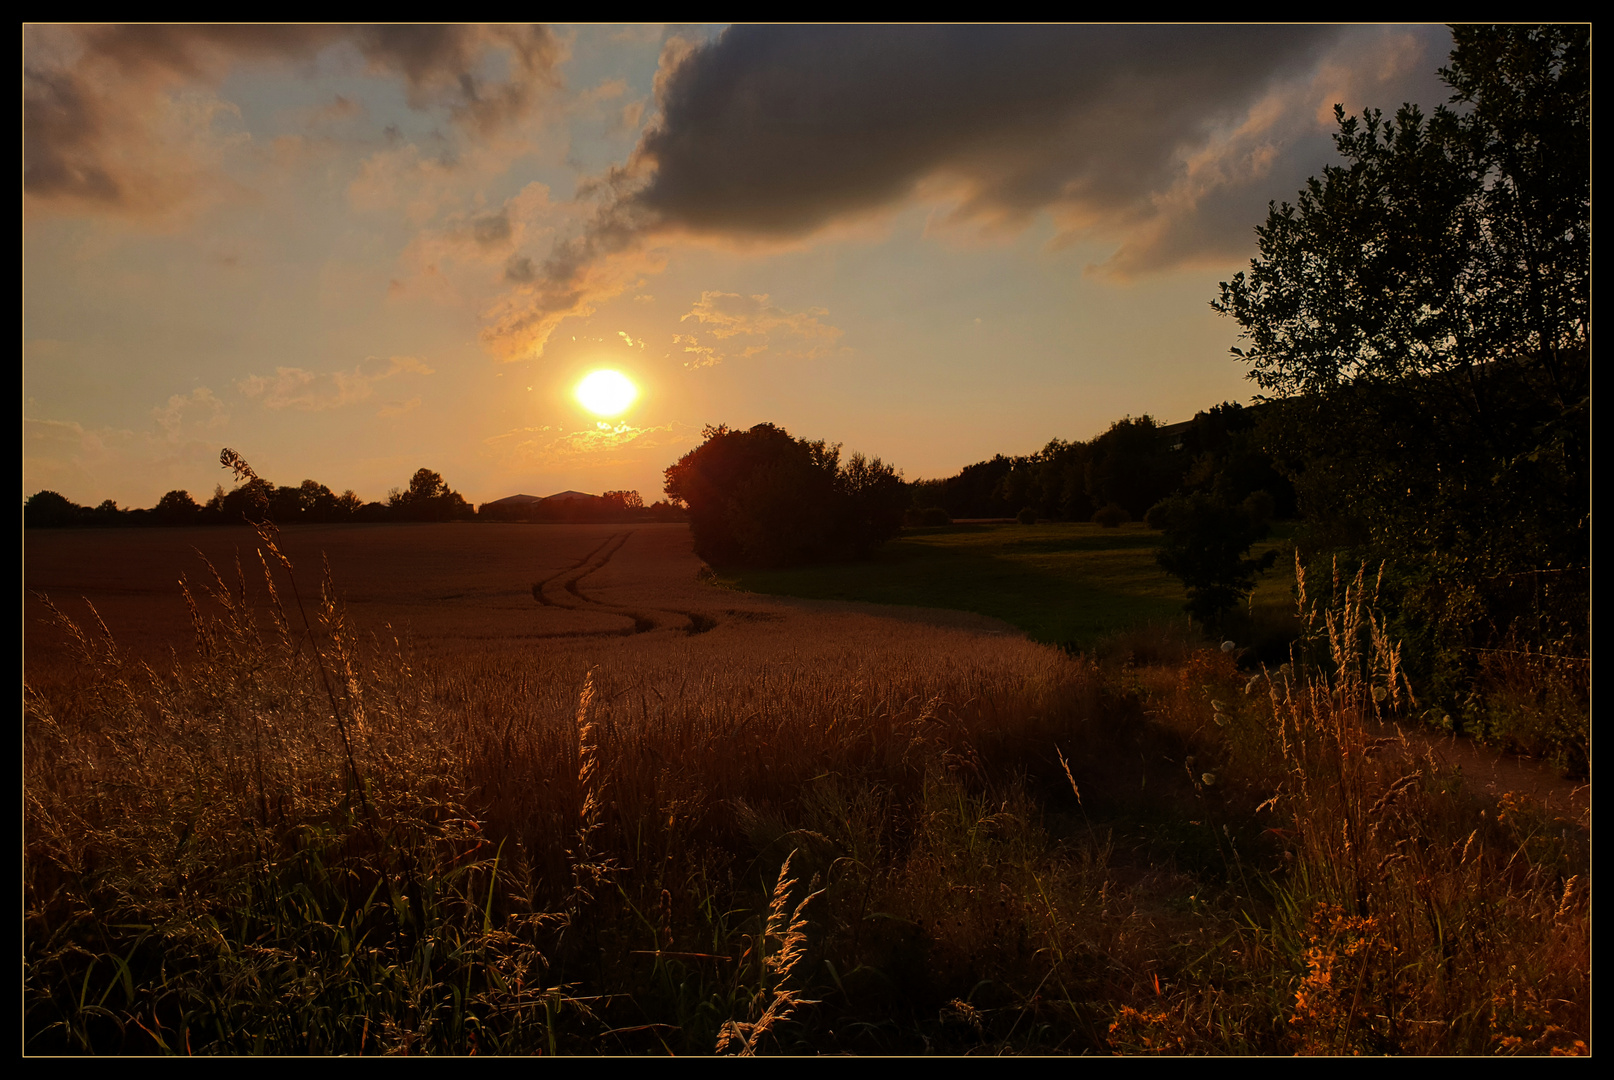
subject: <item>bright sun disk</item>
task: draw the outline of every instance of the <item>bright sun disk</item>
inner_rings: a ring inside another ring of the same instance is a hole
[[[596,370],[585,376],[576,387],[575,396],[584,408],[597,416],[614,417],[625,411],[638,396],[638,390],[634,383],[621,373],[613,370]]]

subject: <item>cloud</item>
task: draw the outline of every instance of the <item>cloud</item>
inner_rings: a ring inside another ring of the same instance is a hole
[[[620,262],[641,273],[660,246],[690,240],[752,247],[789,244],[922,198],[946,203],[939,227],[1019,231],[1046,213],[1065,244],[1090,237],[1114,246],[1103,271],[1120,278],[1235,256],[1248,249],[1252,216],[1224,210],[1263,207],[1297,169],[1315,171],[1319,158],[1287,159],[1307,137],[1327,150],[1312,98],[1319,66],[1342,65],[1379,89],[1404,84],[1442,30],[1280,26],[745,26],[732,26],[707,43],[669,39],[656,78],[657,113],[627,161],[579,188],[598,205],[584,233],[556,244],[520,295],[513,295],[487,340],[496,349],[535,354],[562,318],[590,313],[630,276],[607,268]]]
[[[212,111],[184,107],[187,99],[205,98],[233,71],[246,64],[307,64],[328,48],[342,44],[356,51],[371,76],[402,79],[409,104],[416,109],[443,108],[458,128],[485,137],[530,112],[559,81],[555,71],[564,54],[559,40],[544,27],[462,26],[118,25],[110,26],[35,26],[24,29],[24,190],[31,208],[159,216],[196,197],[217,167],[200,148],[211,139]],[[508,77],[491,81],[482,75],[488,55],[501,54]],[[354,104],[341,98],[330,108],[332,117],[351,114]]]
[[[317,131],[323,131],[366,116],[368,111],[364,105],[338,93],[326,104],[291,110],[287,114],[297,126]],[[280,138],[298,138],[295,136],[283,136]]]
[[[821,308],[791,312],[772,304],[767,294],[747,296],[716,291],[704,291],[689,312],[680,317],[680,323],[692,320],[701,331],[720,341],[741,337],[748,339],[743,345],[742,355],[748,357],[770,350],[783,355],[803,359],[813,358],[833,350],[843,331],[821,320],[829,313]],[[685,366],[695,368],[715,365],[728,357],[711,347],[701,345],[695,335],[675,335],[674,342],[684,346],[684,353],[694,355]],[[790,339],[807,344],[774,346]]]
[[[370,400],[377,384],[400,374],[432,375],[435,371],[417,358],[401,356],[384,359],[371,357],[348,372],[340,371],[324,374],[293,367],[277,367],[275,376],[250,375],[236,383],[238,390],[244,397],[262,399],[265,408],[276,409],[292,408],[305,411],[322,411]],[[420,402],[418,398],[409,402],[384,404],[378,415],[389,416],[413,409]]]
[[[497,207],[449,213],[416,232],[399,259],[398,275],[389,289],[393,294],[430,297],[475,312],[486,306],[489,288],[534,281],[539,273],[531,259],[518,251],[523,246],[539,246],[554,235],[553,220],[560,212],[550,200],[547,186],[532,181]],[[431,216],[434,210],[420,215],[411,209],[409,217]]]
[[[556,327],[568,317],[592,315],[600,301],[617,295],[666,268],[667,254],[647,246],[631,226],[602,227],[598,220],[587,235],[554,245],[548,258],[539,262],[525,255],[514,256],[505,266],[505,281],[516,286],[483,311],[486,324],[479,336],[484,346],[498,358],[509,363],[538,356]]]
[[[229,413],[209,388],[199,387],[187,394],[176,394],[149,412],[153,426],[144,430],[85,425],[76,421],[23,417],[23,480],[26,494],[51,489],[74,501],[94,505],[116,492],[135,501],[126,505],[152,506],[165,491],[194,482],[197,462],[216,461],[219,446],[228,440]],[[192,490],[201,499],[207,494]]]
[[[95,492],[103,489],[106,478],[118,471],[129,448],[138,442],[137,434],[127,430],[107,428],[89,429],[78,422],[25,418],[23,422],[23,464],[25,493],[32,494],[40,490],[54,490],[74,501],[99,501],[106,496]]]
[[[665,457],[667,448],[685,445],[694,442],[695,430],[689,425],[678,423],[642,428],[625,423],[598,422],[593,427],[570,431],[548,425],[515,429],[483,440],[490,451],[508,467],[527,469],[553,469],[565,467],[614,468],[650,459],[660,460]]]
[[[698,369],[717,365],[723,359],[713,347],[702,345],[697,336],[674,334],[673,339],[674,345],[681,346],[683,352],[691,358],[684,360],[684,367],[692,369]]]
[[[536,279],[537,273],[535,266],[530,257],[513,253],[506,262],[504,273],[505,280],[513,283],[522,284],[530,283]]]
[[[384,403],[376,414],[381,417],[393,417],[403,415],[416,409],[420,406],[422,399],[418,396],[407,400]]]
[[[199,428],[209,431],[215,431],[227,425],[230,416],[225,407],[207,387],[199,387],[187,395],[177,394],[170,397],[167,403],[152,410],[152,416],[169,442],[176,442],[184,437],[188,428],[192,430]]]

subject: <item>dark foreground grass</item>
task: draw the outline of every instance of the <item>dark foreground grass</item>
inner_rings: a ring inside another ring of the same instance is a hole
[[[1032,640],[1085,650],[1124,630],[1148,624],[1186,626],[1183,585],[1155,565],[1162,534],[1135,523],[1112,529],[1085,523],[1059,523],[1030,526],[1016,524],[958,525],[908,530],[868,561],[786,569],[749,569],[720,572],[719,581],[745,591],[815,599],[860,601],[969,611],[1001,619],[1024,630]],[[1292,609],[1290,583],[1281,573],[1265,577],[1252,600],[1254,611]],[[1281,529],[1256,552],[1287,544],[1287,532]]]

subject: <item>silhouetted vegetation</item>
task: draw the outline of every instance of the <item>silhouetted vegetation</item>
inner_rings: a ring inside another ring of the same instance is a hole
[[[1223,288],[1215,308],[1239,321],[1247,346],[1236,351],[1263,390],[1284,399],[1272,440],[1281,468],[1294,480],[1305,522],[1300,545],[1317,569],[1335,558],[1386,567],[1382,598],[1428,696],[1457,721],[1483,729],[1492,722],[1478,680],[1491,650],[1586,658],[1589,646],[1589,321],[1589,28],[1456,26],[1451,64],[1440,72],[1460,109],[1405,106],[1390,120],[1374,109],[1354,118],[1337,109],[1339,165],[1310,180],[1294,204],[1274,205],[1258,233],[1261,255]]]
[[[999,456],[966,467],[953,477],[910,484],[912,507],[939,506],[952,518],[1010,518],[1029,506],[1039,520],[1092,521],[1096,513],[1113,504],[1128,513],[1128,520],[1139,520],[1161,499],[1180,492],[1217,489],[1237,504],[1255,490],[1266,490],[1273,498],[1277,518],[1295,516],[1294,488],[1279,471],[1267,446],[1272,436],[1262,419],[1270,409],[1225,403],[1199,413],[1189,422],[1162,427],[1149,415],[1122,418],[1087,443],[1053,440],[1037,453],[1018,457]]]
[[[256,476],[226,491],[220,484],[205,504],[200,504],[185,490],[168,491],[151,509],[121,509],[110,499],[93,508],[81,506],[52,491],[39,491],[24,502],[24,525],[30,528],[232,525],[267,521],[282,525],[402,521],[445,521],[473,519],[475,512],[463,497],[446,486],[439,474],[423,468],[416,472],[407,489],[393,489],[387,503],[362,501],[351,489],[338,495],[325,485],[309,478],[296,486],[278,486]]]
[[[463,497],[448,487],[439,473],[421,467],[412,477],[408,489],[389,493],[389,505],[397,519],[409,521],[444,521],[469,519],[475,516],[475,511]]]
[[[1242,324],[1246,345],[1234,350],[1268,398],[1249,408],[1227,402],[1167,428],[1147,416],[1122,419],[1088,443],[1054,440],[1036,454],[977,462],[953,477],[912,484],[912,507],[939,505],[954,518],[1009,517],[1026,506],[1055,521],[1116,520],[1112,505],[1137,518],[1164,500],[1153,521],[1169,534],[1163,558],[1188,585],[1190,610],[1204,618],[1226,610],[1249,586],[1248,544],[1264,518],[1302,519],[1296,540],[1316,579],[1333,579],[1332,564],[1384,566],[1381,599],[1434,719],[1529,744],[1486,688],[1501,653],[1529,662],[1588,661],[1590,596],[1589,33],[1585,27],[1456,27],[1451,63],[1440,72],[1461,109],[1403,107],[1391,121],[1371,110],[1358,119],[1338,111],[1337,148],[1346,162],[1309,181],[1294,204],[1274,205],[1258,233],[1261,256],[1224,287],[1214,307]]]
[[[1188,594],[1187,611],[1207,626],[1218,627],[1224,614],[1253,591],[1256,575],[1272,567],[1278,558],[1276,549],[1254,558],[1248,556],[1251,547],[1268,535],[1271,497],[1263,491],[1251,495],[1243,505],[1232,505],[1221,495],[1198,492],[1170,497],[1151,508],[1145,523],[1165,534],[1165,542],[1156,559],[1160,567],[1183,582]]]
[[[1131,520],[1131,515],[1125,508],[1115,503],[1110,503],[1095,512],[1092,518],[1092,522],[1106,528],[1117,528],[1121,525]]]
[[[666,470],[666,493],[687,508],[697,553],[714,564],[788,565],[816,560],[864,556],[899,532],[909,495],[898,473],[878,459],[855,454],[843,465],[839,446],[795,438],[773,424],[761,424],[741,433],[722,426],[705,428],[705,442]]]

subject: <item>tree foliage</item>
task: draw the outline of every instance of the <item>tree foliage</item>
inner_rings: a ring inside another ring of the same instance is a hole
[[[1241,504],[1234,504],[1218,494],[1195,492],[1173,496],[1151,507],[1145,523],[1164,533],[1164,542],[1156,557],[1161,568],[1184,583],[1189,599],[1184,609],[1205,625],[1217,626],[1225,613],[1252,592],[1257,575],[1273,566],[1278,552],[1270,550],[1260,557],[1248,557],[1249,548],[1267,536],[1272,497],[1263,491],[1251,495]]]
[[[24,527],[68,527],[79,523],[85,509],[53,491],[43,490],[31,496],[24,502]]]
[[[760,424],[746,431],[731,431],[725,426],[705,428],[705,441],[666,470],[666,494],[686,506],[697,553],[710,562],[722,564],[785,565],[824,559],[865,555],[899,532],[908,495],[899,474],[879,459],[856,454],[842,465],[839,446],[795,438],[773,424]]]
[[[1430,671],[1449,683],[1484,637],[1525,631],[1584,641],[1589,509],[1589,33],[1586,27],[1456,26],[1450,64],[1439,73],[1454,93],[1429,116],[1409,103],[1388,120],[1376,109],[1352,118],[1336,106],[1338,164],[1310,180],[1293,203],[1274,204],[1257,232],[1260,256],[1222,288],[1213,308],[1238,320],[1244,345],[1233,351],[1265,394],[1288,399],[1275,446],[1284,469],[1294,478],[1310,549],[1390,561],[1402,632]]]
[[[439,473],[423,467],[413,473],[407,490],[394,492],[389,497],[389,504],[398,518],[415,521],[450,521],[474,517],[474,509],[461,495],[449,488]]]
[[[955,518],[1015,516],[1029,506],[1039,518],[1087,522],[1095,512],[1111,504],[1122,507],[1132,519],[1141,518],[1150,506],[1179,487],[1187,460],[1162,437],[1162,428],[1151,416],[1123,417],[1089,441],[1068,442],[1054,438],[1041,451],[1013,458],[1002,455],[966,467],[953,477],[911,484],[913,509],[938,506]]]

